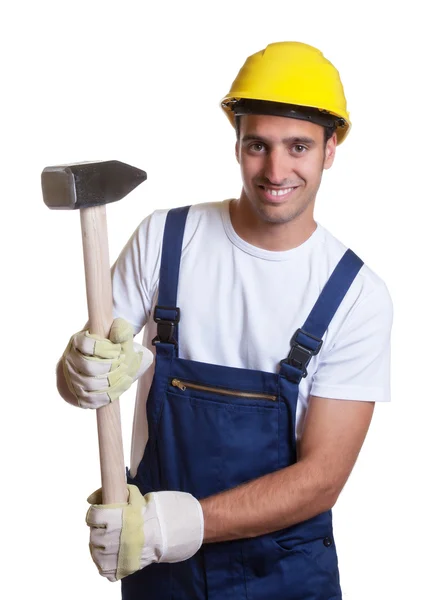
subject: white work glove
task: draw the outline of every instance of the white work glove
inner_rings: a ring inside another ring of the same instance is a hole
[[[87,331],[81,331],[72,336],[62,358],[63,371],[68,388],[75,397],[79,406],[83,408],[97,409],[120,397],[143,372],[149,367],[153,360],[153,355],[150,350],[133,341],[133,329],[130,323],[120,317],[113,321],[108,339],[91,334]]]
[[[172,491],[153,492],[143,496],[135,485],[128,485],[129,496],[128,504],[119,504],[101,505],[102,497],[101,490],[95,491],[87,500],[92,505],[87,512],[86,521],[90,528],[90,549],[91,555],[101,575],[112,581],[116,581],[139,570],[152,563],[167,562],[171,563],[183,561],[193,556],[202,545],[204,525],[202,508],[198,500],[188,493]]]

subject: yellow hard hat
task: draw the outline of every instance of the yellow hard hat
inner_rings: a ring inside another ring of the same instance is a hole
[[[279,42],[270,44],[263,50],[248,57],[233,83],[229,93],[221,100],[221,105],[233,126],[236,114],[245,114],[252,111],[239,109],[240,106],[248,106],[251,100],[261,101],[258,106],[263,107],[274,102],[276,107],[288,108],[288,113],[272,111],[268,114],[280,114],[296,118],[302,118],[324,125],[335,125],[339,145],[344,140],[350,129],[351,125],[343,88],[338,71],[323,55],[321,51],[309,45],[298,42]],[[263,114],[262,109],[257,106],[255,110],[256,114]],[[304,107],[300,113],[298,107]],[[267,114],[265,107],[263,112]]]

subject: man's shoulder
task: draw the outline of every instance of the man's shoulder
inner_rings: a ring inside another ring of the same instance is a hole
[[[349,249],[359,256],[364,262],[351,287],[353,292],[355,292],[357,300],[371,299],[379,305],[385,306],[390,310],[391,304],[391,298],[385,281],[374,269],[369,266],[363,257],[360,252],[360,248],[350,248],[346,245],[327,229],[321,225],[323,232],[323,247],[320,249],[328,266],[329,271],[333,271],[345,252]]]
[[[198,223],[203,219],[219,218],[227,200],[221,201],[198,203],[188,205],[186,204],[175,207],[157,209],[145,219],[149,220],[158,226],[164,227],[167,216],[168,213],[173,210],[188,207],[189,209],[187,220],[187,226],[191,223]]]
[[[220,216],[223,210],[226,201],[215,202],[199,203],[188,205],[184,204],[176,207],[160,208],[155,210],[144,218],[137,228],[140,236],[158,240],[163,234],[168,213],[173,210],[189,206],[189,210],[186,223],[186,237],[191,236],[198,226],[201,227],[204,223],[208,226],[211,222],[221,218]]]
[[[151,216],[161,217],[165,218],[168,213],[173,210],[184,208],[189,208],[189,217],[194,216],[219,214],[225,205],[230,200],[223,200],[221,201],[205,202],[189,204],[184,203],[175,207],[171,206],[167,208],[156,209]]]

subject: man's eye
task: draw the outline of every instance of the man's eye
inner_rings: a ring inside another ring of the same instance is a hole
[[[252,145],[251,143],[250,149],[255,152],[260,152],[264,149],[264,145],[261,143],[253,143]]]
[[[295,152],[299,153],[303,153],[306,149],[306,147],[302,145],[298,144],[293,147]]]

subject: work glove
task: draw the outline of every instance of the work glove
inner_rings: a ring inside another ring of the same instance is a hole
[[[86,516],[86,521],[90,529],[90,550],[92,558],[100,573],[110,581],[116,581],[139,570],[152,563],[171,563],[183,561],[193,556],[202,545],[204,525],[202,508],[198,500],[188,493],[172,491],[153,492],[143,496],[135,485],[128,485],[129,496],[127,504],[118,504],[102,505],[102,491],[98,490],[88,497],[88,501],[91,505]]]
[[[73,335],[62,357],[62,363],[63,371],[68,388],[75,397],[79,406],[83,408],[97,409],[114,400],[127,391],[133,382],[149,367],[153,360],[153,355],[148,349],[133,341],[133,329],[130,323],[120,317],[113,321],[108,339],[92,334],[84,330]]]

